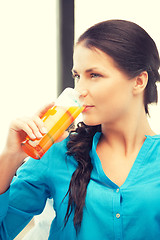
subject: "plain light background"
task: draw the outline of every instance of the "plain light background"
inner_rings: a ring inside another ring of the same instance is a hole
[[[37,110],[46,104],[54,101],[57,95],[57,72],[56,50],[57,34],[56,27],[57,19],[56,13],[57,9],[55,0],[0,0],[0,83],[1,81],[0,93],[0,149],[3,148],[9,125],[12,119],[16,119],[17,117],[33,115]]]
[[[0,0],[0,80],[1,84],[0,91],[0,151],[3,147],[11,120],[21,116],[26,116],[34,114],[40,108],[47,103],[54,101],[57,95],[57,45],[57,31],[56,27],[57,23],[57,0]],[[75,0],[75,40],[87,28],[98,22],[109,19],[124,19],[132,21],[138,24],[146,30],[155,41],[160,52],[160,36],[159,25],[160,19],[159,10],[160,4],[159,0],[145,1],[147,0],[136,0],[132,1],[124,0],[115,0],[111,1],[107,0]],[[153,129],[156,133],[160,133],[160,104],[150,107],[151,116],[150,123]]]

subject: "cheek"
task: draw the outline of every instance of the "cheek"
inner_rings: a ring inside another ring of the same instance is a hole
[[[113,89],[108,90],[110,91],[105,91],[103,90],[99,96],[99,99],[97,95],[97,97],[95,100],[97,104],[98,109],[107,114],[108,111],[108,114],[119,114],[119,112],[123,112],[123,111],[127,110],[130,105],[132,97],[132,95],[129,89],[124,87],[116,87]]]
[[[99,87],[98,86],[95,88],[91,90],[89,94],[93,102],[91,102],[95,105],[95,109],[93,111],[89,112],[86,114],[84,114],[83,118],[84,122],[88,125],[94,125],[101,124],[107,122],[105,121],[110,122],[114,121],[120,117],[124,114],[128,112],[131,106],[132,98],[132,93],[131,88],[127,85],[129,84],[123,84],[119,83],[121,84],[103,86]]]
[[[96,106],[99,108],[105,108],[105,106],[107,107],[108,105],[108,107],[113,105],[115,104],[116,106],[119,100],[120,95],[118,91],[116,91],[116,89],[111,90],[113,89],[111,89],[107,90],[109,89],[105,90],[104,88],[102,89],[101,90],[98,95],[95,95],[95,98],[94,98]]]

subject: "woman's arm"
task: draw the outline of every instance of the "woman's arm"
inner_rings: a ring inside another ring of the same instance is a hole
[[[40,214],[44,207],[46,199],[50,196],[49,192],[46,188],[46,184],[42,184],[45,180],[46,177],[45,174],[47,167],[43,166],[43,163],[34,159],[29,159],[26,163],[22,164],[27,156],[23,151],[21,147],[21,142],[25,139],[27,135],[32,139],[40,139],[45,131],[43,122],[41,118],[46,111],[54,105],[53,103],[46,106],[35,115],[31,118],[26,118],[18,119],[12,122],[9,129],[7,141],[3,151],[0,156],[0,239],[9,239],[16,236],[25,226],[31,219],[35,214]]]
[[[46,111],[54,105],[53,103],[46,106],[42,109],[35,115],[31,118],[26,118],[18,119],[12,122],[10,126],[7,141],[3,152],[1,153],[0,158],[0,194],[4,193],[9,187],[13,177],[15,174],[18,168],[20,167],[27,155],[28,154],[24,153],[21,147],[21,142],[25,139],[27,135],[32,139],[40,139],[45,132],[46,134],[46,131],[44,127],[44,124],[41,118]]]
[[[13,239],[26,225],[30,221],[34,215],[40,214],[42,212],[45,205],[46,199],[52,197],[52,191],[50,190],[48,178],[48,163],[51,162],[47,159],[53,158],[50,155],[50,151],[47,152],[41,161],[30,158],[23,165],[24,158],[28,157],[23,151],[21,147],[21,142],[25,139],[27,135],[34,140],[34,135],[36,138],[40,138],[44,131],[43,129],[44,125],[41,119],[41,117],[49,108],[53,106],[53,104],[44,108],[36,115],[33,118],[29,119],[28,118],[18,119],[11,123],[7,140],[4,150],[0,156],[0,239]],[[63,136],[58,140],[61,141],[69,135],[66,131]]]
[[[7,239],[14,239],[17,234],[27,225],[34,215],[40,214],[43,210],[45,205],[46,199],[51,197],[52,195],[49,188],[48,183],[48,155],[39,161],[30,158],[18,169],[8,189],[5,193],[0,195],[0,239],[6,240]]]

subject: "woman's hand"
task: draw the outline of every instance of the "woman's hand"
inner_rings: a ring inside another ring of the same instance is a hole
[[[54,106],[54,103],[52,103],[45,106],[41,109],[33,116],[30,118],[26,117],[22,118],[19,118],[13,121],[12,122],[10,126],[7,140],[5,148],[5,152],[11,155],[15,155],[15,154],[21,158],[22,158],[22,161],[26,156],[27,158],[27,154],[22,151],[21,145],[22,141],[24,141],[27,135],[28,136],[33,140],[36,139],[41,139],[42,137],[46,132],[46,130],[43,122],[41,119],[41,118],[50,108]]]
[[[41,119],[44,114],[52,107],[54,106],[54,102],[45,106],[41,109],[31,118],[23,117],[25,118],[19,118],[15,120],[11,123],[5,149],[5,151],[11,155],[13,154],[18,156],[23,160],[28,155],[22,150],[21,146],[21,143],[25,140],[26,136],[30,136],[28,137],[33,140],[37,139],[41,139],[43,136],[47,131],[42,120]],[[57,141],[57,142],[61,141],[67,137],[68,136],[68,132],[66,131]]]

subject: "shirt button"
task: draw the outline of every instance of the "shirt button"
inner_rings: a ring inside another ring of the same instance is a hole
[[[118,212],[116,215],[116,218],[120,218],[120,214]]]
[[[118,194],[119,190],[119,189],[117,189],[116,191]]]

